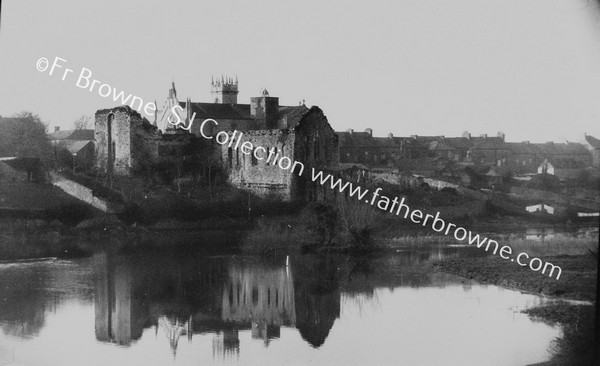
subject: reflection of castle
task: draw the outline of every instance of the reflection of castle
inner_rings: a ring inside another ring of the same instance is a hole
[[[177,349],[179,338],[183,335],[187,335],[188,340],[191,340],[192,334],[192,317],[190,316],[189,320],[183,323],[178,320],[180,319],[174,319],[172,320],[165,316],[161,316],[158,320],[158,327],[162,329],[166,336],[169,341],[171,349],[173,354],[175,354]]]
[[[239,331],[249,331],[253,339],[261,339],[267,346],[271,340],[280,338],[280,327],[297,327],[302,337],[316,348],[323,344],[340,312],[340,293],[335,266],[316,262],[297,264],[266,264],[261,261],[218,260],[205,258],[189,263],[181,258],[163,259],[159,266],[154,259],[147,263],[142,258],[132,262],[114,255],[98,254],[95,258],[95,294],[96,338],[101,341],[127,345],[139,338],[144,328],[152,326],[167,336],[172,352],[176,353],[180,337],[186,336],[190,342],[194,333],[214,333],[213,350],[214,357],[228,357],[239,354],[240,346]],[[302,275],[294,281],[292,270]]]
[[[267,345],[270,339],[279,337],[279,326],[293,326],[295,322],[294,291],[292,276],[289,268],[280,267],[276,268],[270,268],[259,266],[243,266],[232,264],[229,270],[229,280],[223,290],[223,299],[222,318],[224,322],[252,323],[252,337],[256,339],[263,339]]]
[[[239,347],[240,343],[239,338],[239,334],[238,330],[224,330],[224,331],[216,333],[213,339],[213,358],[219,355],[223,358],[229,357],[233,355],[239,355]]]
[[[132,277],[127,265],[112,262],[105,253],[95,256],[96,293],[95,298],[95,326],[96,338],[101,341],[114,342],[123,345],[128,344],[140,337],[143,330],[143,322],[133,316],[142,314],[133,310],[137,300],[132,295]]]

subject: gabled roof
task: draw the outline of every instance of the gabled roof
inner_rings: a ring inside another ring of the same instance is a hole
[[[587,149],[581,144],[568,142],[569,143],[559,143],[547,142],[549,143],[537,144],[540,150],[542,155],[588,155],[589,153]]]
[[[336,132],[339,139],[339,146],[342,148],[346,147],[359,148],[393,148],[400,149],[404,146],[408,145],[411,147],[420,147],[420,144],[412,139],[408,138],[392,137],[372,137],[369,132]]]
[[[454,137],[450,138],[444,138],[443,141],[456,149],[461,150],[467,150],[472,147],[473,143],[470,139],[463,137]]]
[[[291,128],[295,127],[300,121],[302,118],[309,110],[304,104],[299,106],[280,106],[279,111],[278,120],[285,120],[288,126]]]
[[[375,147],[376,143],[368,132],[335,132],[338,136],[339,142],[339,147],[353,147],[357,148],[370,147]]]
[[[472,145],[471,149],[508,149],[507,145],[502,138],[498,137],[471,137]]]
[[[76,130],[68,130],[58,131],[48,134],[49,139],[53,141],[60,140],[67,140],[88,141],[94,139],[94,129],[78,129]]]
[[[506,144],[511,151],[516,154],[533,154],[531,155],[540,154],[541,150],[537,144],[534,144],[526,142],[508,142]]]
[[[587,165],[580,161],[570,158],[551,158],[549,159],[545,159],[556,169],[582,169],[586,167],[586,166]]]
[[[197,113],[195,119],[206,119],[210,118],[215,119],[246,120],[254,120],[254,118],[251,114],[249,104],[225,104],[217,103],[191,102],[191,114]],[[278,116],[278,120],[286,119],[288,126],[295,126],[309,110],[304,104],[300,106],[279,106]],[[179,102],[180,108],[185,109],[187,103],[183,102]]]
[[[585,138],[587,142],[592,148],[596,149],[600,149],[600,140],[594,137],[589,135],[585,135]]]
[[[64,148],[72,154],[76,154],[84,148],[89,144],[92,144],[92,141],[88,140],[64,140],[66,141],[61,141],[60,146]]]
[[[427,146],[426,146],[415,139],[414,138],[406,137],[392,137],[393,140],[403,145],[404,147],[411,148],[427,149]]]
[[[427,148],[431,151],[439,151],[456,150],[456,148],[454,147],[444,139],[436,141],[431,141],[429,144],[429,148]]]
[[[191,104],[191,112],[192,114],[196,113],[196,118],[206,119],[210,118],[215,119],[253,120],[253,118],[250,113],[250,104],[227,104],[215,103],[193,102]],[[179,102],[180,106],[183,110],[186,106],[186,102]]]

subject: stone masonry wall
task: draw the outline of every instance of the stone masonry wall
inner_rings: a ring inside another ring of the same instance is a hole
[[[252,154],[248,155],[243,154],[241,147],[243,143],[247,141],[251,142],[254,148],[262,147],[268,151],[272,148],[276,148],[280,158],[285,156],[293,160],[294,156],[294,133],[288,130],[257,130],[253,131],[244,131],[238,149],[229,148],[227,144],[221,146],[222,166],[228,175],[228,182],[240,188],[248,190],[260,196],[277,198],[288,201],[292,199],[292,174],[291,169],[282,169],[277,165],[266,162],[267,154],[261,150],[256,154],[264,156],[264,160],[255,159]],[[229,136],[232,137],[232,132],[228,132]]]
[[[128,106],[122,106],[110,109],[98,110],[95,115],[95,131],[97,167],[104,172],[113,172],[117,174],[129,174],[132,167],[136,165],[136,160],[156,159],[158,155],[158,136],[157,129]]]

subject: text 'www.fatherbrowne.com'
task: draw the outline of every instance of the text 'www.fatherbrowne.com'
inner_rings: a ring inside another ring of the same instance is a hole
[[[467,241],[469,245],[474,245],[478,248],[483,248],[487,253],[493,245],[493,254],[498,254],[502,259],[514,262],[523,267],[527,266],[532,270],[553,277],[556,270],[556,280],[560,278],[562,271],[560,267],[544,261],[536,257],[531,258],[527,253],[521,252],[514,256],[511,247],[506,245],[500,247],[497,241],[473,233],[469,230],[451,223],[447,223],[439,217],[439,211],[434,215],[424,213],[417,209],[411,210],[405,202],[404,196],[400,201],[397,196],[392,199],[379,193],[383,190],[379,187],[366,198],[370,190],[354,184],[312,168],[311,173],[312,181],[339,191],[384,211],[409,219],[416,224],[428,225],[436,232],[454,236],[457,241]],[[91,70],[83,66],[76,74],[74,69],[66,67],[67,60],[56,56],[51,64],[46,57],[40,57],[36,63],[36,69],[40,72],[48,72],[49,76],[58,75],[63,82],[67,79],[74,79],[77,73],[75,85],[90,92],[96,91],[101,97],[110,97],[115,101],[119,100],[123,104],[128,104],[139,112],[143,109],[146,114],[153,115],[156,110],[155,103],[144,103],[142,98],[128,94],[94,78]],[[304,166],[301,162],[292,160],[285,156],[280,155],[276,148],[266,149],[261,146],[254,146],[249,140],[240,144],[243,134],[237,130],[232,133],[221,131],[214,137],[216,142],[222,145],[227,145],[235,150],[240,149],[243,155],[251,155],[258,160],[266,160],[268,164],[276,165],[280,168],[302,176],[304,172]],[[195,115],[188,121],[184,122],[179,116],[176,109],[181,107],[175,105],[168,119],[169,123],[176,128],[190,130],[194,122]],[[207,123],[219,124],[214,119],[206,119],[201,123],[200,134],[205,138],[213,140],[213,136],[205,134],[204,128]]]
[[[513,256],[512,249],[508,244],[500,247],[498,242],[451,223],[447,223],[439,217],[439,211],[434,215],[424,213],[418,209],[412,210],[405,202],[405,196],[400,201],[397,196],[392,199],[379,193],[383,190],[379,187],[369,195],[369,190],[349,182],[345,182],[340,178],[335,178],[330,174],[325,174],[312,168],[312,181],[339,191],[382,210],[411,220],[414,224],[422,224],[422,226],[430,226],[432,230],[447,235],[453,235],[455,239],[461,242],[467,240],[469,245],[474,245],[478,248],[483,248],[487,252],[493,247],[492,254],[497,254],[504,260],[516,261],[521,266],[527,266],[532,270],[553,277],[556,272],[556,280],[560,278],[562,271],[560,267],[536,257],[531,258],[527,253],[522,252]]]

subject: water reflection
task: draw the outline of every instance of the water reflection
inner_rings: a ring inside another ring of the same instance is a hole
[[[298,363],[311,362],[328,364],[332,359],[343,358],[345,363],[363,364],[370,359],[393,360],[413,357],[416,349],[430,347],[423,331],[433,332],[443,339],[453,332],[460,335],[477,334],[482,319],[494,318],[487,331],[509,335],[516,326],[520,335],[543,334],[528,360],[543,360],[548,342],[558,331],[543,324],[535,324],[513,310],[541,303],[543,299],[462,281],[455,277],[430,273],[425,263],[432,259],[468,255],[467,251],[456,248],[438,248],[433,250],[401,252],[394,256],[366,258],[335,256],[304,256],[263,259],[254,257],[182,255],[173,252],[127,256],[109,252],[97,253],[92,259],[69,262],[55,261],[0,266],[0,362],[8,358],[12,350],[21,363],[35,365],[54,360],[64,365],[113,363],[158,365],[168,363],[195,364],[202,362],[228,362],[235,359],[256,360],[256,364],[280,364],[291,358]],[[495,345],[463,344],[465,353],[475,345],[489,353]],[[79,351],[65,356],[64,339],[72,340],[71,348]],[[398,336],[406,343],[386,350]],[[405,347],[403,355],[392,350],[397,347]],[[444,344],[434,346],[443,354]],[[461,345],[445,340],[456,349]],[[419,364],[436,364],[436,359]]]
[[[216,354],[238,353],[240,341],[238,337],[239,331],[250,330],[253,339],[261,340],[266,347],[271,341],[280,337],[280,327],[295,327],[306,341],[316,348],[322,345],[340,312],[340,266],[348,266],[348,262],[325,257],[306,257],[299,261],[281,258],[266,262],[257,258],[200,258],[195,261],[195,265],[187,267],[176,264],[177,258],[167,258],[159,265],[151,258],[131,258],[102,253],[94,257],[94,284],[95,334],[98,341],[115,343],[126,346],[140,338],[145,327],[154,327],[167,335],[173,353],[175,353],[181,336],[191,337],[195,333],[215,332],[214,349]],[[348,278],[354,278],[353,269],[350,269]]]

